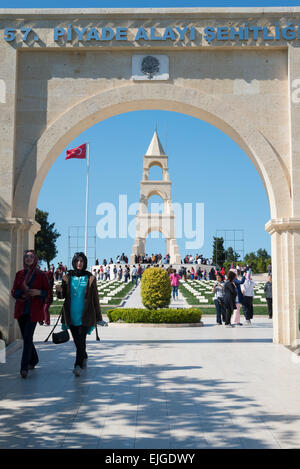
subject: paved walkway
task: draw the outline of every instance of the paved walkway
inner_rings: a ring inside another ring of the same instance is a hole
[[[141,298],[141,286],[139,283],[137,286],[131,294],[127,301],[125,302],[124,307],[127,308],[144,308]],[[189,306],[184,298],[181,293],[180,291],[178,294],[178,299],[175,300],[171,299],[171,302],[169,306],[171,308],[184,308],[189,307]]]
[[[89,367],[80,378],[75,378],[71,372],[74,360],[74,345],[72,341],[59,345],[41,342],[50,329],[38,325],[35,337],[40,358],[40,365],[24,380],[19,377],[20,350],[8,356],[6,364],[0,364],[0,448],[235,448],[296,448],[300,446],[300,364],[295,356],[283,346],[272,344],[272,326],[268,319],[256,319],[254,326],[229,329],[215,326],[212,318],[204,318],[205,326],[201,328],[176,328],[130,327],[115,325],[100,329],[101,341],[96,343],[94,333],[88,340]]]

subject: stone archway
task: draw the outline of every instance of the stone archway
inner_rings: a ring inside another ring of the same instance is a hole
[[[40,189],[47,174],[53,163],[69,142],[82,132],[96,123],[115,115],[130,111],[158,109],[179,112],[204,120],[220,129],[234,140],[246,153],[256,168],[265,186],[270,206],[271,219],[283,218],[290,209],[290,201],[291,181],[287,167],[263,134],[248,121],[238,120],[232,110],[214,96],[200,93],[194,90],[167,84],[162,87],[154,83],[149,83],[137,87],[133,85],[107,91],[88,98],[64,112],[44,131],[31,152],[27,156],[22,171],[22,176],[17,178],[13,206],[13,216],[18,217],[26,215],[29,219],[33,217]]]
[[[10,294],[10,288],[16,271],[20,266],[24,247],[32,246],[38,227],[34,220],[36,202],[45,177],[57,157],[71,140],[92,125],[117,114],[137,110],[158,109],[179,112],[204,120],[226,133],[243,149],[255,166],[264,184],[270,205],[270,220],[265,226],[271,237],[274,284],[274,342],[290,345],[300,338],[297,321],[300,298],[299,282],[300,276],[300,123],[299,90],[300,63],[299,32],[300,8],[256,9],[180,9],[78,10],[0,10],[0,60],[0,147],[1,151],[0,172],[0,329],[9,343],[16,336]],[[159,76],[154,78],[137,67],[145,53],[161,57]],[[109,40],[106,36],[108,30],[114,35]],[[23,25],[29,29],[22,33]]]
[[[298,230],[300,221],[290,219],[291,211],[291,182],[287,168],[265,136],[252,124],[237,119],[234,113],[215,96],[200,93],[193,90],[169,84],[162,87],[150,82],[137,87],[133,85],[125,86],[92,96],[69,109],[51,124],[43,133],[26,159],[22,172],[16,184],[12,215],[16,218],[22,217],[33,225],[15,242],[18,247],[17,252],[21,253],[24,247],[32,246],[36,229],[33,220],[37,200],[43,181],[54,161],[72,139],[92,125],[114,115],[130,111],[150,109],[157,109],[181,112],[206,121],[217,127],[231,137],[244,150],[255,166],[265,186],[270,205],[271,219],[266,226],[272,237],[273,278],[275,295],[274,300],[274,342],[279,343],[290,344],[298,337],[297,324],[297,306],[300,302],[294,283],[294,276],[292,272],[294,250],[297,249],[298,235],[290,230]],[[290,278],[283,281],[282,273],[287,271],[291,272]],[[16,259],[16,268],[20,266],[21,254]],[[288,319],[285,311],[290,311]]]

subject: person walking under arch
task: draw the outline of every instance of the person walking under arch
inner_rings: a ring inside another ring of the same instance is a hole
[[[130,278],[130,267],[127,265],[125,265],[124,272],[124,283],[127,283]]]
[[[212,267],[209,273],[209,280],[216,280],[215,269]]]
[[[236,274],[232,271],[230,269],[227,276],[227,280],[224,286],[224,290],[225,292],[224,296],[225,316],[225,326],[228,327],[233,327],[231,323],[231,316],[235,308],[236,302],[236,298],[237,294],[236,287],[234,281]]]
[[[33,370],[39,361],[38,355],[33,342],[33,337],[37,322],[43,322],[44,318],[44,303],[49,294],[49,283],[46,275],[38,267],[38,258],[34,250],[28,250],[24,252],[23,263],[24,268],[16,273],[15,279],[11,293],[16,302],[14,316],[18,321],[23,340],[23,348],[20,373],[22,378],[26,378],[28,374],[28,370]]]
[[[235,311],[233,317],[233,323],[237,326],[242,326],[242,324],[240,318],[240,311],[241,305],[245,304],[244,303],[244,297],[241,291],[241,285],[243,285],[247,277],[243,276],[241,280],[238,280],[237,275],[234,280],[237,292],[236,302],[236,306]]]
[[[172,292],[173,300],[178,300],[178,291],[180,276],[177,272],[175,268],[173,272],[170,276],[170,279],[172,288]]]
[[[249,274],[249,271],[246,275],[246,280],[242,288],[243,288],[244,300],[243,306],[245,317],[245,325],[251,325],[251,321],[253,318],[253,306],[254,290],[254,286],[257,284],[252,280],[250,272]]]
[[[64,313],[62,316],[62,330],[70,329],[76,348],[76,357],[73,372],[76,377],[80,376],[81,372],[87,365],[88,356],[86,352],[86,336],[91,333],[98,322],[102,325],[106,325],[102,318],[96,279],[87,269],[87,258],[83,252],[78,252],[74,254],[72,262],[73,270],[71,270],[63,277],[61,286],[57,284],[56,289],[58,298],[65,300],[63,305]]]
[[[224,283],[222,275],[218,273],[216,278],[217,282],[212,289],[214,294],[214,302],[216,309],[216,321],[217,325],[222,325],[222,318],[225,323],[225,317],[224,296]]]
[[[142,273],[143,275],[143,269],[141,265],[140,264],[139,262],[138,266],[137,271],[138,280],[139,278],[139,283],[141,283]]]
[[[266,283],[264,287],[264,291],[266,295],[266,299],[268,307],[269,320],[270,319],[272,319],[272,279],[272,275],[270,275],[268,276],[268,280]]]
[[[132,284],[136,284],[134,285],[137,286],[138,278],[137,269],[135,265],[133,265],[132,274]]]
[[[49,291],[47,297],[46,297],[43,309],[44,309],[44,322],[46,326],[50,326],[50,307],[53,302],[53,293],[54,277],[52,272],[50,269],[44,273],[47,276],[49,285]]]

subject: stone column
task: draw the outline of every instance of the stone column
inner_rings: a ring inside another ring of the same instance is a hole
[[[300,257],[300,219],[286,218],[288,219],[270,220],[266,225],[266,230],[271,234],[272,256],[273,307],[273,342],[296,347],[300,337],[298,326],[298,310],[300,307],[300,264],[298,260]]]
[[[168,238],[165,239],[166,243],[166,254],[169,254],[170,256],[170,239]],[[170,257],[171,259],[171,256]]]
[[[4,339],[8,344],[20,336],[18,327],[14,317],[14,301],[10,294],[16,272],[23,268],[23,254],[25,249],[34,248],[34,237],[36,233],[40,229],[40,225],[32,219],[14,218],[2,218],[0,221],[0,287],[1,294],[0,307],[0,329]]]
[[[17,55],[16,49],[7,44],[1,37],[0,40],[0,61],[1,65],[0,70],[1,93],[0,100],[0,218],[12,217],[12,209],[15,178],[15,133],[16,109]]]
[[[289,44],[288,49],[288,74],[289,94],[290,116],[290,167],[291,183],[292,211],[291,216],[293,217],[300,218],[300,134],[299,130],[300,126],[300,48]]]
[[[169,245],[170,253],[169,251],[170,257],[170,263],[173,264],[180,264],[181,262],[181,257],[178,251],[178,247],[177,242],[175,238],[169,240]]]
[[[143,238],[136,238],[133,246],[132,251],[130,258],[130,264],[135,264],[135,255],[145,255],[145,246],[146,240]]]
[[[271,234],[273,285],[273,306],[274,342],[295,347],[300,337],[298,327],[298,310],[300,306],[300,134],[299,130],[300,126],[300,48],[292,44],[288,44],[288,78],[290,125],[290,159],[289,163],[291,202],[290,208],[287,201],[284,211],[284,218],[272,219],[266,224],[266,230]]]
[[[166,181],[170,181],[169,172],[168,173],[168,168],[163,168],[163,180]]]
[[[12,218],[13,210],[13,203],[14,185],[16,180],[15,141],[16,106],[17,98],[16,94],[17,86],[17,50],[13,47],[5,42],[2,36],[0,39],[0,82],[1,86],[0,107],[0,331],[6,343],[10,343],[16,337],[15,324],[12,313],[13,309],[13,301],[10,295],[10,291],[15,273],[16,269],[17,261],[19,255],[15,220]]]

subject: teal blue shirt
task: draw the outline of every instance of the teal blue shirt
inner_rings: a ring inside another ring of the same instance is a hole
[[[71,300],[70,305],[71,325],[78,326],[82,325],[82,317],[84,308],[85,300],[85,293],[87,285],[88,277],[87,275],[83,276],[71,276],[70,289],[70,298]],[[94,328],[90,327],[88,331],[88,335],[92,332]],[[65,329],[65,327],[62,328]]]
[[[70,306],[71,324],[75,326],[79,326],[82,325],[82,316],[84,308],[85,294],[87,283],[87,275],[83,276],[71,276],[70,290],[70,294],[71,300]]]

